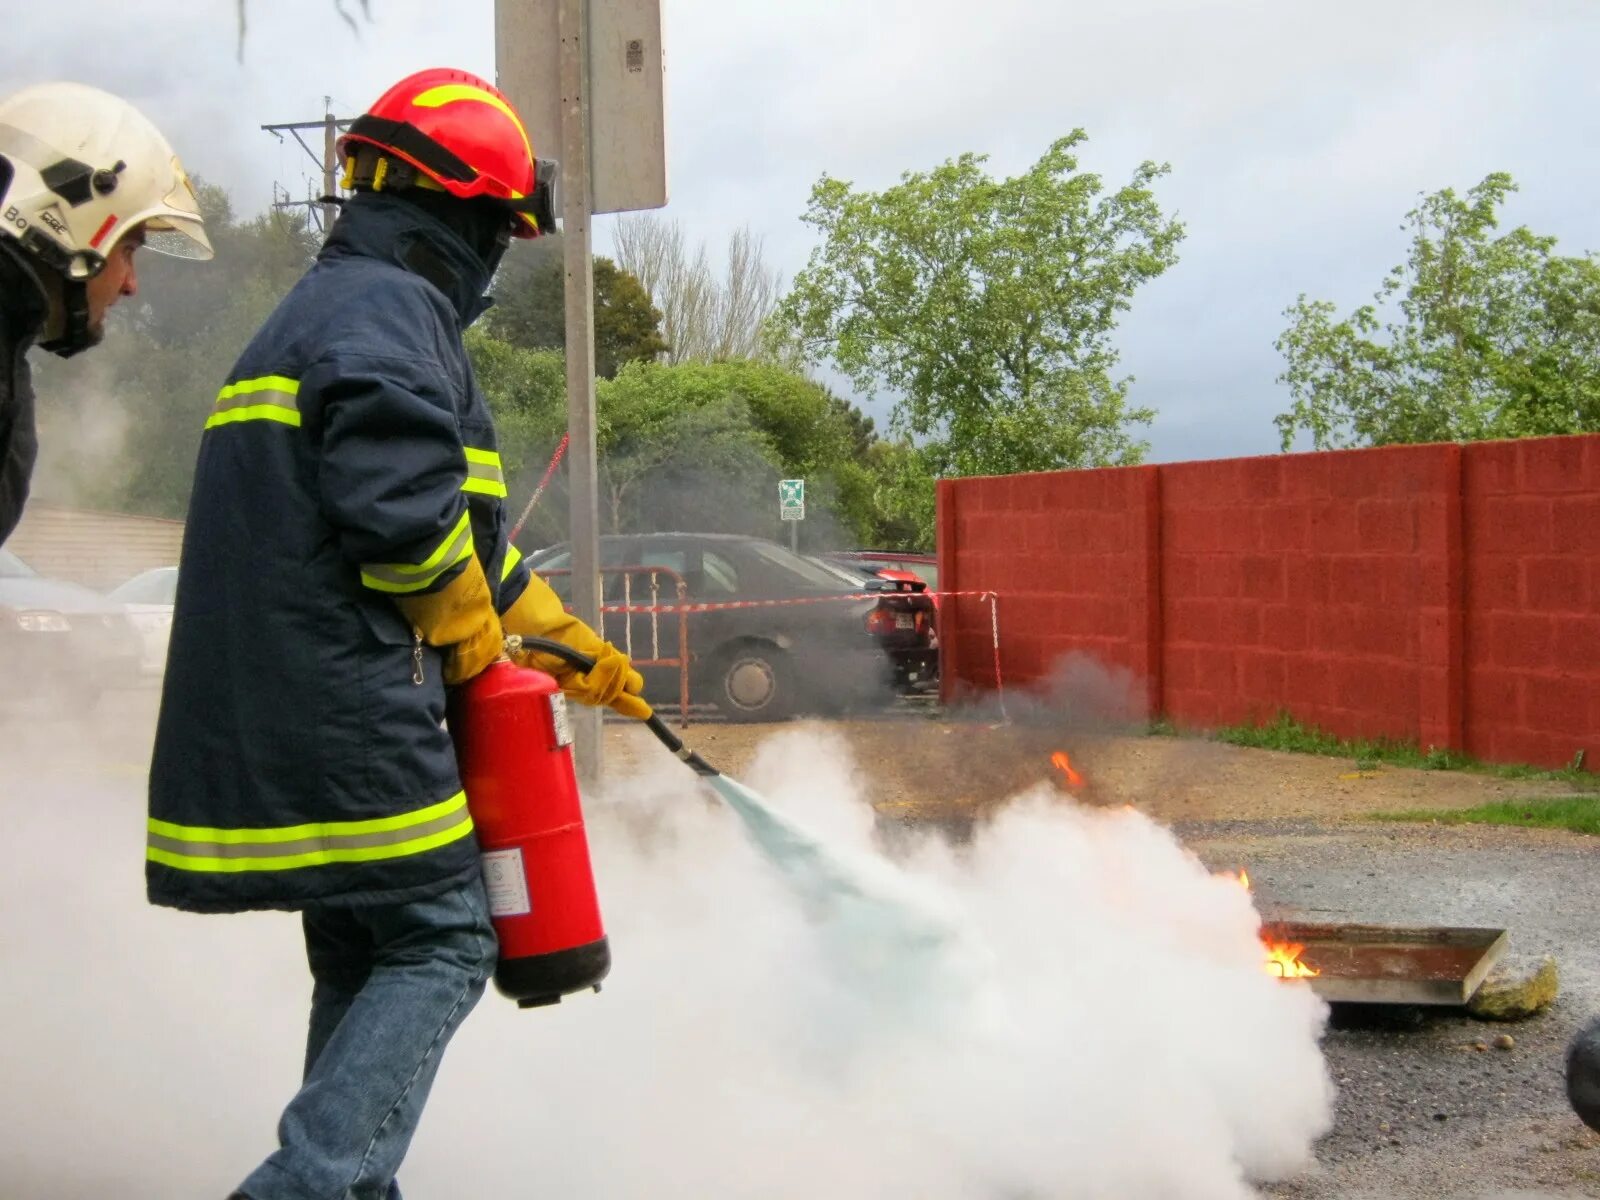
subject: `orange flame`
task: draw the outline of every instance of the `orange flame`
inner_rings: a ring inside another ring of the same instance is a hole
[[[1052,764],[1063,773],[1067,786],[1074,788],[1081,788],[1084,783],[1084,778],[1072,765],[1068,755],[1063,751],[1057,751],[1052,754],[1051,759]]]
[[[1266,957],[1264,968],[1268,974],[1278,978],[1293,979],[1317,978],[1321,972],[1302,961],[1300,957],[1305,948],[1301,943],[1263,941]]]
[[[1272,939],[1265,930],[1261,939],[1265,954],[1264,969],[1271,976],[1287,979],[1306,979],[1319,977],[1321,972],[1303,961],[1301,957],[1306,947],[1302,944]],[[1247,870],[1240,868],[1237,873],[1224,872],[1219,876],[1237,884],[1249,893],[1253,889]]]

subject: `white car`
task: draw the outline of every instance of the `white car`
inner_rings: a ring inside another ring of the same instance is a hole
[[[140,639],[140,674],[149,677],[160,677],[164,670],[173,615],[178,572],[176,567],[162,567],[145,571],[123,583],[109,593],[111,599],[121,603]]]
[[[86,587],[74,583],[42,577],[8,550],[0,550],[0,709],[40,707],[65,714],[90,708],[104,690],[137,684],[140,647],[123,606]]]

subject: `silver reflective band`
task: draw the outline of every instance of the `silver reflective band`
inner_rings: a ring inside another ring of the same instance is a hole
[[[216,829],[185,827],[153,819],[148,822],[147,859],[176,869],[217,873],[282,870],[330,864],[381,860],[421,853],[465,837],[473,827],[463,791],[445,801],[395,817],[261,829]]]
[[[500,456],[494,451],[465,447],[464,452],[467,463],[467,477],[463,487],[464,491],[495,496],[503,498],[507,495]]]
[[[408,593],[422,590],[430,586],[444,573],[472,554],[474,547],[469,514],[464,511],[453,530],[425,562],[418,564],[361,564],[361,580],[364,585],[375,590],[391,593]]]
[[[257,420],[265,420],[293,426],[301,425],[298,400],[299,381],[276,375],[235,382],[221,389],[205,427],[209,429],[221,425]]]

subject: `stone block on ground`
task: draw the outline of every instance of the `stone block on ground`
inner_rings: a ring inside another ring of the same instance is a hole
[[[1469,1012],[1480,1019],[1500,1021],[1518,1021],[1527,1019],[1546,1009],[1557,997],[1559,989],[1559,973],[1556,959],[1551,955],[1531,971],[1511,966],[1497,967],[1487,978],[1468,1003]]]

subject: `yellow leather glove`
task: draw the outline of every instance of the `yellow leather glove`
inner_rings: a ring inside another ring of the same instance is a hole
[[[560,658],[533,650],[513,652],[513,661],[551,674],[566,695],[587,705],[609,707],[623,716],[646,721],[654,711],[642,697],[643,679],[626,656],[567,611],[554,591],[538,575],[530,575],[528,586],[501,619],[504,630],[511,634],[542,637],[559,642],[595,660],[595,667],[588,672],[581,672]]]
[[[504,653],[502,627],[482,568],[475,554],[468,557],[465,568],[441,590],[425,594],[394,596],[396,605],[428,644],[445,649],[444,679],[447,684],[459,684],[476,676]]]

